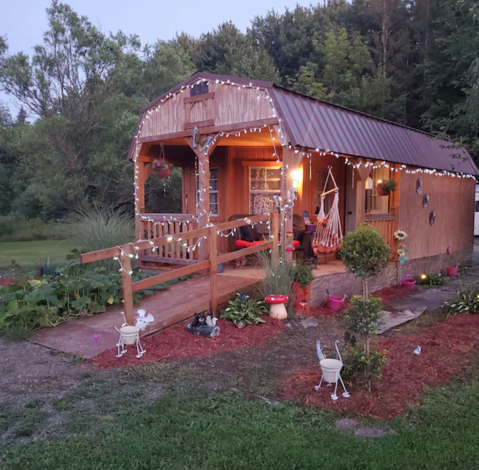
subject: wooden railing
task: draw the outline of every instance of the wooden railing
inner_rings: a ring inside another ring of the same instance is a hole
[[[149,277],[136,282],[132,282],[131,271],[131,259],[136,253],[146,250],[151,250],[152,244],[155,248],[164,249],[173,243],[171,235],[164,236],[120,246],[83,254],[79,257],[82,263],[88,263],[117,257],[122,266],[122,292],[124,303],[124,310],[127,321],[130,325],[134,325],[133,293],[177,278],[195,273],[209,268],[210,284],[210,310],[215,316],[218,306],[218,283],[217,264],[224,263],[262,251],[271,249],[272,264],[277,264],[279,255],[278,246],[279,221],[277,213],[251,216],[247,220],[241,219],[203,228],[182,232],[182,239],[186,240],[204,238],[209,245],[209,259],[198,261],[193,264],[175,269],[165,273]],[[244,226],[262,222],[271,220],[271,239],[261,244],[218,256],[218,232],[224,232]]]
[[[396,229],[396,213],[380,213],[378,214],[366,214],[366,222],[378,231],[385,240],[386,244],[390,246],[391,250],[392,257],[395,257],[395,250],[396,244],[394,238],[394,233]]]
[[[190,214],[161,214],[151,213],[138,216],[140,227],[138,235],[138,239],[144,239],[151,240],[163,237],[168,235],[173,237],[172,243],[155,249],[155,251],[149,250],[141,253],[141,260],[173,264],[190,264],[198,260],[197,251],[189,251],[183,248],[185,243],[189,246],[194,244],[197,240],[192,238],[190,239],[185,238],[184,233],[198,229],[198,223],[194,220],[194,216]],[[181,243],[177,240],[181,238]]]

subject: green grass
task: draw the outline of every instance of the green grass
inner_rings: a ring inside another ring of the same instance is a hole
[[[151,406],[120,409],[117,417],[95,415],[90,417],[96,424],[94,434],[84,413],[77,418],[82,422],[73,436],[33,442],[29,444],[5,447],[2,469],[43,470],[70,469],[114,470],[157,469],[229,469],[338,469],[372,470],[405,469],[476,469],[479,456],[477,437],[479,430],[479,382],[468,385],[458,384],[445,388],[439,388],[427,394],[422,405],[409,415],[386,423],[373,420],[373,425],[391,426],[397,434],[371,440],[359,439],[349,432],[340,432],[335,429],[336,414],[290,404],[280,405],[248,401],[236,396],[225,396],[207,399],[166,395]],[[29,423],[24,433],[28,433],[33,425]]]
[[[42,241],[20,242],[4,242],[0,243],[0,267],[5,267],[10,266],[13,260],[21,266],[35,266],[36,264],[45,262],[49,259],[51,263],[59,263],[64,262],[66,256],[75,246],[74,242],[70,240],[46,240]]]

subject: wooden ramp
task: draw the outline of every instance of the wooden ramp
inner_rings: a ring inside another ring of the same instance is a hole
[[[113,307],[104,313],[89,317],[74,319],[56,327],[39,330],[32,335],[30,341],[43,346],[66,353],[91,358],[106,350],[114,348],[118,340],[118,335],[115,331],[115,326],[120,327],[123,321],[120,307]],[[145,334],[150,334],[188,319],[198,312],[209,309],[210,299],[210,281],[208,275],[195,275],[192,279],[174,285],[167,291],[162,291],[143,298],[141,302],[134,306],[135,310],[142,308],[155,317],[155,323],[149,326]],[[219,304],[227,302],[239,291],[253,291],[261,281],[257,276],[241,277],[225,274],[218,274],[218,300]]]

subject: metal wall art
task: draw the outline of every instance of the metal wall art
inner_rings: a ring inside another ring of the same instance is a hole
[[[418,178],[416,182],[416,191],[418,195],[421,195],[423,191],[423,182],[421,178]]]
[[[435,224],[436,216],[435,210],[431,210],[429,214],[429,223],[432,227]]]
[[[427,209],[430,199],[430,196],[427,194],[426,193],[423,197],[423,208],[426,209]]]

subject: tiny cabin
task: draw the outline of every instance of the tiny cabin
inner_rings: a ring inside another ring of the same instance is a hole
[[[446,253],[452,249],[457,257],[468,256],[472,249],[474,237],[475,179],[477,167],[465,149],[453,148],[449,142],[437,139],[427,133],[309,97],[267,82],[198,72],[143,108],[129,154],[135,168],[135,211],[137,240],[170,234],[177,239],[187,230],[214,225],[268,211],[272,203],[282,215],[281,231],[283,244],[297,221],[301,222],[306,210],[313,224],[321,204],[321,196],[335,184],[339,191],[338,213],[342,232],[347,233],[365,222],[376,228],[391,248],[392,271],[399,266],[394,232],[401,229],[407,233],[407,260],[401,268],[412,274],[444,267]],[[182,213],[155,213],[148,207],[145,195],[145,184],[159,162],[165,167],[173,166],[181,169]],[[157,253],[142,255],[143,264],[190,264],[206,258],[208,247],[200,244],[187,252],[177,243]],[[320,273],[337,256],[334,251],[318,257]],[[232,249],[231,238],[226,234],[220,241],[219,250],[224,253]],[[384,190],[383,186],[392,180],[394,189]],[[328,196],[322,202],[329,208],[332,197]]]

